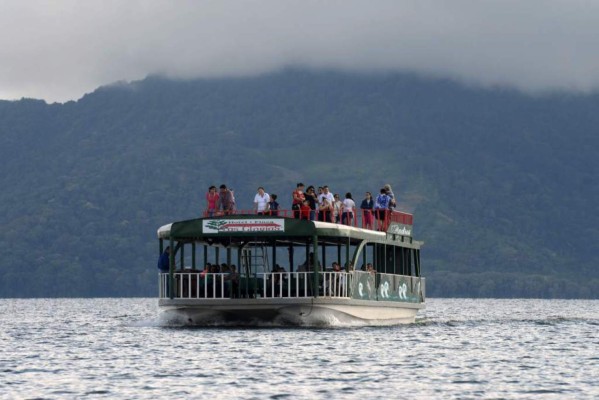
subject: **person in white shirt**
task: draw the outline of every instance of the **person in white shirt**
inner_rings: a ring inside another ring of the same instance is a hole
[[[333,194],[329,190],[329,188],[326,184],[323,188],[323,192],[318,196],[319,204],[319,221],[332,222],[331,213],[332,215],[333,206],[334,202],[334,198]]]
[[[257,214],[261,215],[265,214],[266,211],[268,211],[268,206],[270,201],[270,197],[268,193],[266,193],[263,187],[259,187],[254,199],[254,208],[257,213]]]
[[[352,221],[354,217],[355,203],[350,192],[345,195],[342,206],[342,224],[352,225]]]

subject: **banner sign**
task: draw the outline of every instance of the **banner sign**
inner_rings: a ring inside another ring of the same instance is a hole
[[[240,219],[236,220],[228,219],[212,219],[204,220],[202,228],[204,234],[234,233],[265,232],[285,232],[285,220],[279,218],[277,219]]]
[[[387,231],[388,233],[393,234],[405,236],[411,236],[412,230],[412,226],[408,225],[395,223],[391,223],[388,228]]]

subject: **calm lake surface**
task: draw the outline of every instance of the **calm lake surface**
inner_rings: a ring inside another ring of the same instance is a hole
[[[156,299],[0,299],[0,398],[149,398],[327,398],[533,398],[544,399],[599,398],[599,301],[565,300],[508,300],[428,299],[426,310],[420,313],[416,324],[386,327],[276,328],[191,328],[170,326],[159,319]]]

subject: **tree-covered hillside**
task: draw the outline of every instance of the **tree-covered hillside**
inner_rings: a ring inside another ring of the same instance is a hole
[[[599,280],[598,263],[599,223],[598,203],[599,95],[556,94],[533,97],[509,90],[468,88],[449,81],[424,79],[402,74],[372,76],[292,70],[254,78],[175,81],[152,77],[139,82],[102,87],[76,102],[49,105],[36,99],[0,103],[0,155],[3,161],[0,198],[0,297],[29,296],[153,296],[156,292],[157,227],[167,222],[198,216],[204,206],[203,197],[208,185],[226,183],[234,188],[240,206],[250,206],[256,187],[262,184],[287,207],[294,183],[327,184],[336,192],[352,191],[359,199],[365,190],[376,191],[383,183],[391,183],[400,199],[400,208],[415,213],[415,237],[424,240],[423,261],[429,296],[552,297],[598,297]]]

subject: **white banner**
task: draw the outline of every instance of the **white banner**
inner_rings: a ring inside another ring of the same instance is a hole
[[[284,232],[285,228],[285,219],[215,219],[217,218],[204,220],[202,228],[204,234],[212,234],[236,232]]]

